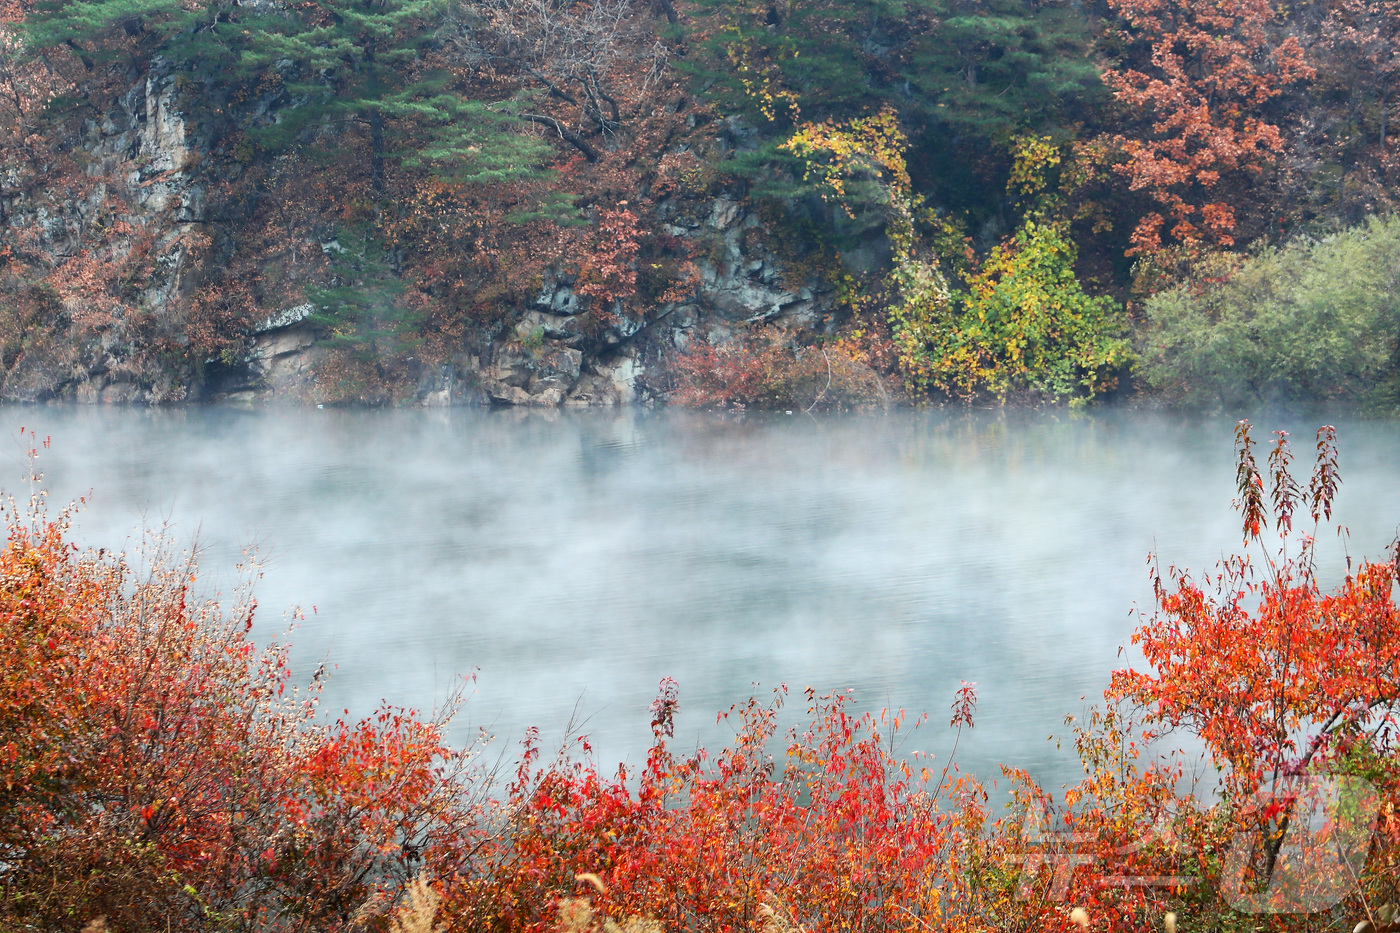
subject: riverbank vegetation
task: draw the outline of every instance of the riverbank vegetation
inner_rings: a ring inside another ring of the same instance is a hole
[[[1157,602],[1134,636],[1147,665],[1114,672],[1101,704],[1069,725],[1086,777],[1060,793],[1010,768],[1011,805],[993,809],[986,786],[956,769],[956,736],[975,724],[976,686],[961,687],[949,715],[951,753],[941,760],[901,754],[904,738],[929,724],[902,711],[858,714],[845,694],[802,693],[806,726],[779,732],[785,686],[722,713],[735,737],[710,755],[672,747],[679,688],[665,679],[651,708],[652,745],[641,768],[613,770],[594,760],[583,738],[550,757],[530,732],[507,774],[482,766],[483,756],[444,743],[446,717],[387,707],[363,722],[328,721],[315,702],[319,671],[308,688],[291,686],[284,647],[251,642],[255,601],[242,590],[217,603],[198,598],[194,560],[168,552],[158,537],[139,555],[82,550],[70,537],[68,510],[50,515],[35,476],[28,501],[8,505],[0,584],[0,924],[10,931],[279,930],[983,931],[1092,930],[1384,930],[1397,920],[1400,776],[1396,745],[1400,555],[1353,564],[1335,590],[1320,590],[1312,541],[1327,528],[1340,478],[1331,429],[1319,430],[1312,476],[1295,480],[1286,435],[1276,434],[1264,456],[1241,423],[1236,464],[1245,551],[1203,575],[1151,564]],[[1189,782],[1174,734],[1200,741],[1213,768]]]
[[[1179,285],[1146,301],[1145,316],[1152,327],[1141,351],[1142,376],[1147,385],[1166,396],[1198,404],[1250,404],[1306,398],[1347,400],[1375,410],[1390,410],[1400,399],[1400,325],[1396,296],[1400,281],[1400,224],[1394,216],[1377,219],[1322,241],[1296,240],[1279,249],[1266,249],[1245,260],[1219,257],[1198,268],[1190,284]]]
[[[0,363],[4,397],[169,401],[269,385],[314,402],[376,404],[422,400],[449,383],[477,401],[597,404],[604,382],[626,381],[625,395],[691,404],[839,408],[903,402],[1083,402],[1134,391],[1190,404],[1345,395],[1392,407],[1396,312],[1381,271],[1395,199],[1398,7],[1390,0],[1182,0],[1081,4],[1042,0],[757,3],[737,0],[320,0],[297,4],[199,1],[0,2]],[[257,335],[295,307],[318,348],[284,385],[258,363]]]

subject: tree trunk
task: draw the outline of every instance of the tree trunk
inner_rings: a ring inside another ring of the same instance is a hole
[[[596,163],[600,157],[599,151],[580,136],[567,128],[562,122],[550,116],[527,113],[518,114],[520,119],[546,126],[555,131],[560,138],[572,145],[583,153],[588,162]]]
[[[1386,164],[1386,149],[1388,102],[1388,83],[1383,83],[1380,96],[1380,126],[1379,137],[1381,157],[1381,162],[1384,171]]]
[[[377,202],[384,196],[386,189],[384,165],[384,130],[382,114],[377,110],[371,110],[369,114],[369,121],[371,141],[371,185],[373,196]]]

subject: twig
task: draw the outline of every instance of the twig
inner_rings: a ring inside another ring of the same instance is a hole
[[[824,396],[830,387],[832,380],[832,372],[831,363],[826,348],[822,347],[823,356],[827,363],[828,377],[826,385],[814,399],[812,403],[804,410],[804,414],[808,414]]]

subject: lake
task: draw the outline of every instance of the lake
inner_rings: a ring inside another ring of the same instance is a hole
[[[785,723],[800,719],[803,687],[852,692],[858,708],[927,711],[931,721],[907,742],[943,760],[951,745],[947,711],[961,680],[977,682],[976,728],[961,738],[957,758],[962,768],[992,779],[1000,762],[1023,767],[1052,787],[1078,777],[1076,760],[1046,737],[1067,734],[1063,719],[1099,699],[1112,669],[1131,661],[1136,608],[1151,609],[1147,554],[1155,548],[1166,563],[1205,569],[1241,541],[1233,496],[1232,418],[1133,412],[911,412],[874,418],[722,417],[683,412],[243,411],[214,408],[159,410],[7,407],[9,450],[3,488],[17,490],[24,471],[20,425],[53,438],[40,463],[55,502],[94,493],[76,523],[81,544],[117,547],[140,526],[167,523],[178,543],[199,539],[203,587],[227,589],[243,548],[253,546],[265,562],[255,636],[278,636],[293,604],[306,615],[291,636],[299,678],[325,659],[333,669],[324,705],[363,716],[380,702],[429,708],[473,669],[478,677],[452,735],[464,743],[485,726],[508,754],[530,724],[556,743],[576,715],[604,763],[642,763],[650,736],[647,709],[661,677],[675,677],[682,691],[677,743],[717,748],[727,735],[715,712],[786,682],[793,691]],[[1400,512],[1400,423],[1337,416],[1343,482],[1337,518],[1350,526],[1349,553],[1378,557],[1395,535]],[[1278,426],[1293,430],[1306,479],[1317,415],[1257,422],[1256,440]],[[1327,585],[1342,575],[1342,544],[1328,535],[1321,564]]]

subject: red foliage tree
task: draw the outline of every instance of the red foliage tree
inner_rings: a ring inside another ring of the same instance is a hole
[[[443,721],[388,708],[366,722],[322,725],[315,716],[315,695],[289,691],[286,647],[259,650],[247,639],[256,603],[247,597],[230,609],[196,598],[194,562],[174,557],[158,542],[143,554],[144,572],[118,554],[80,551],[68,538],[68,512],[48,519],[37,491],[26,508],[7,508],[7,540],[0,559],[0,925],[22,929],[59,929],[104,915],[111,929],[340,929],[381,916],[440,836],[469,839],[466,788],[458,780],[464,758],[443,745]]]
[[[595,886],[594,909],[612,918],[651,917],[672,929],[721,931],[747,929],[891,930],[916,928],[943,915],[945,899],[966,882],[960,872],[969,853],[951,843],[959,824],[981,824],[983,795],[979,787],[945,770],[943,788],[957,805],[942,811],[926,770],[893,754],[906,727],[904,714],[854,715],[845,694],[822,696],[806,691],[811,725],[774,748],[784,687],[768,705],[755,698],[720,715],[736,726],[735,740],[716,756],[675,757],[668,745],[668,724],[676,708],[674,686],[664,692],[653,708],[655,741],[635,792],[624,768],[609,780],[588,763],[561,757],[546,767],[536,768],[538,749],[531,738],[509,791],[508,826],[491,872],[448,888],[447,913],[467,926],[496,922],[502,929],[543,931],[553,927],[581,879]],[[970,727],[975,696],[968,685],[955,704],[953,724]]]
[[[695,340],[674,357],[672,370],[675,381],[670,403],[688,407],[721,410],[763,409],[841,411],[870,410],[889,407],[891,394],[884,380],[870,363],[880,361],[878,343],[882,337],[887,356],[892,356],[887,335],[856,333],[824,346],[796,347],[782,330],[769,326],[736,333],[725,343]]]
[[[1130,189],[1146,191],[1166,213],[1153,212],[1140,219],[1132,235],[1133,253],[1152,253],[1162,248],[1164,226],[1172,238],[1189,246],[1207,243],[1232,245],[1236,221],[1229,184],[1258,174],[1284,147],[1277,127],[1265,119],[1263,107],[1291,83],[1314,75],[1295,37],[1278,38],[1269,30],[1278,13],[1270,0],[1110,0],[1110,6],[1127,21],[1126,40],[1145,45],[1141,66],[1106,70],[1104,78],[1120,102],[1142,113],[1148,122],[1140,132],[1113,137],[1128,157],[1119,170],[1128,177]]]
[[[1230,768],[1229,779],[1238,792],[1253,790],[1265,776],[1297,774],[1357,754],[1382,762],[1392,759],[1400,696],[1400,615],[1393,600],[1400,569],[1396,559],[1358,564],[1334,592],[1323,593],[1316,580],[1314,540],[1319,524],[1329,517],[1339,480],[1332,428],[1318,431],[1316,464],[1306,489],[1292,479],[1286,433],[1277,431],[1264,472],[1256,465],[1247,421],[1238,427],[1238,481],[1246,544],[1260,543],[1272,514],[1280,548],[1257,564],[1244,555],[1225,560],[1219,575],[1203,585],[1183,571],[1154,572],[1159,611],[1135,635],[1153,672],[1120,671],[1115,675],[1113,692],[1146,704],[1154,720],[1167,725],[1189,725]],[[1313,520],[1309,531],[1290,541],[1295,514],[1301,511]]]
[[[537,733],[531,732],[501,800],[476,807],[442,738],[442,723],[390,708],[361,723],[317,724],[312,698],[288,695],[285,650],[257,651],[247,639],[252,602],[228,615],[193,598],[193,564],[160,559],[141,577],[120,556],[79,552],[66,538],[66,518],[45,519],[38,493],[27,511],[11,507],[0,582],[0,923],[47,930],[101,912],[116,929],[144,929],[163,918],[182,929],[341,929],[380,925],[407,877],[421,867],[436,879],[446,920],[460,928],[505,931],[664,929],[707,931],[1062,931],[1070,904],[1081,927],[1115,930],[1155,929],[1167,909],[1187,909],[1193,922],[1210,929],[1244,828],[1276,849],[1289,817],[1283,806],[1254,813],[1247,807],[1258,784],[1319,768],[1366,777],[1391,804],[1358,897],[1341,907],[1388,918],[1400,831],[1393,814],[1400,786],[1394,743],[1400,692],[1396,560],[1361,564],[1330,594],[1315,583],[1313,533],[1327,518],[1339,484],[1332,430],[1319,431],[1316,466],[1306,488],[1292,479],[1286,438],[1279,433],[1263,470],[1242,423],[1237,474],[1246,543],[1259,544],[1271,520],[1282,543],[1259,564],[1233,557],[1203,586],[1181,571],[1154,569],[1158,610],[1136,633],[1150,669],[1115,673],[1108,706],[1075,727],[1075,743],[1087,775],[1057,802],[1024,772],[1006,768],[1017,808],[991,823],[984,790],[946,762],[937,777],[927,758],[897,754],[908,729],[905,713],[854,714],[847,695],[806,693],[808,722],[778,738],[784,686],[768,704],[754,698],[723,713],[735,736],[717,755],[673,751],[678,689],[667,680],[651,709],[652,744],[644,768],[607,775],[593,763],[587,742],[541,766]],[[1181,757],[1145,765],[1143,741],[1179,725],[1199,734],[1225,772],[1225,794],[1209,801],[1180,792]],[[970,729],[976,692],[966,683],[956,694],[950,726]],[[1314,918],[1271,914],[1261,929],[1314,930]],[[430,922],[435,901],[421,884],[411,899],[423,924]],[[1307,513],[1313,534],[1294,530]]]

